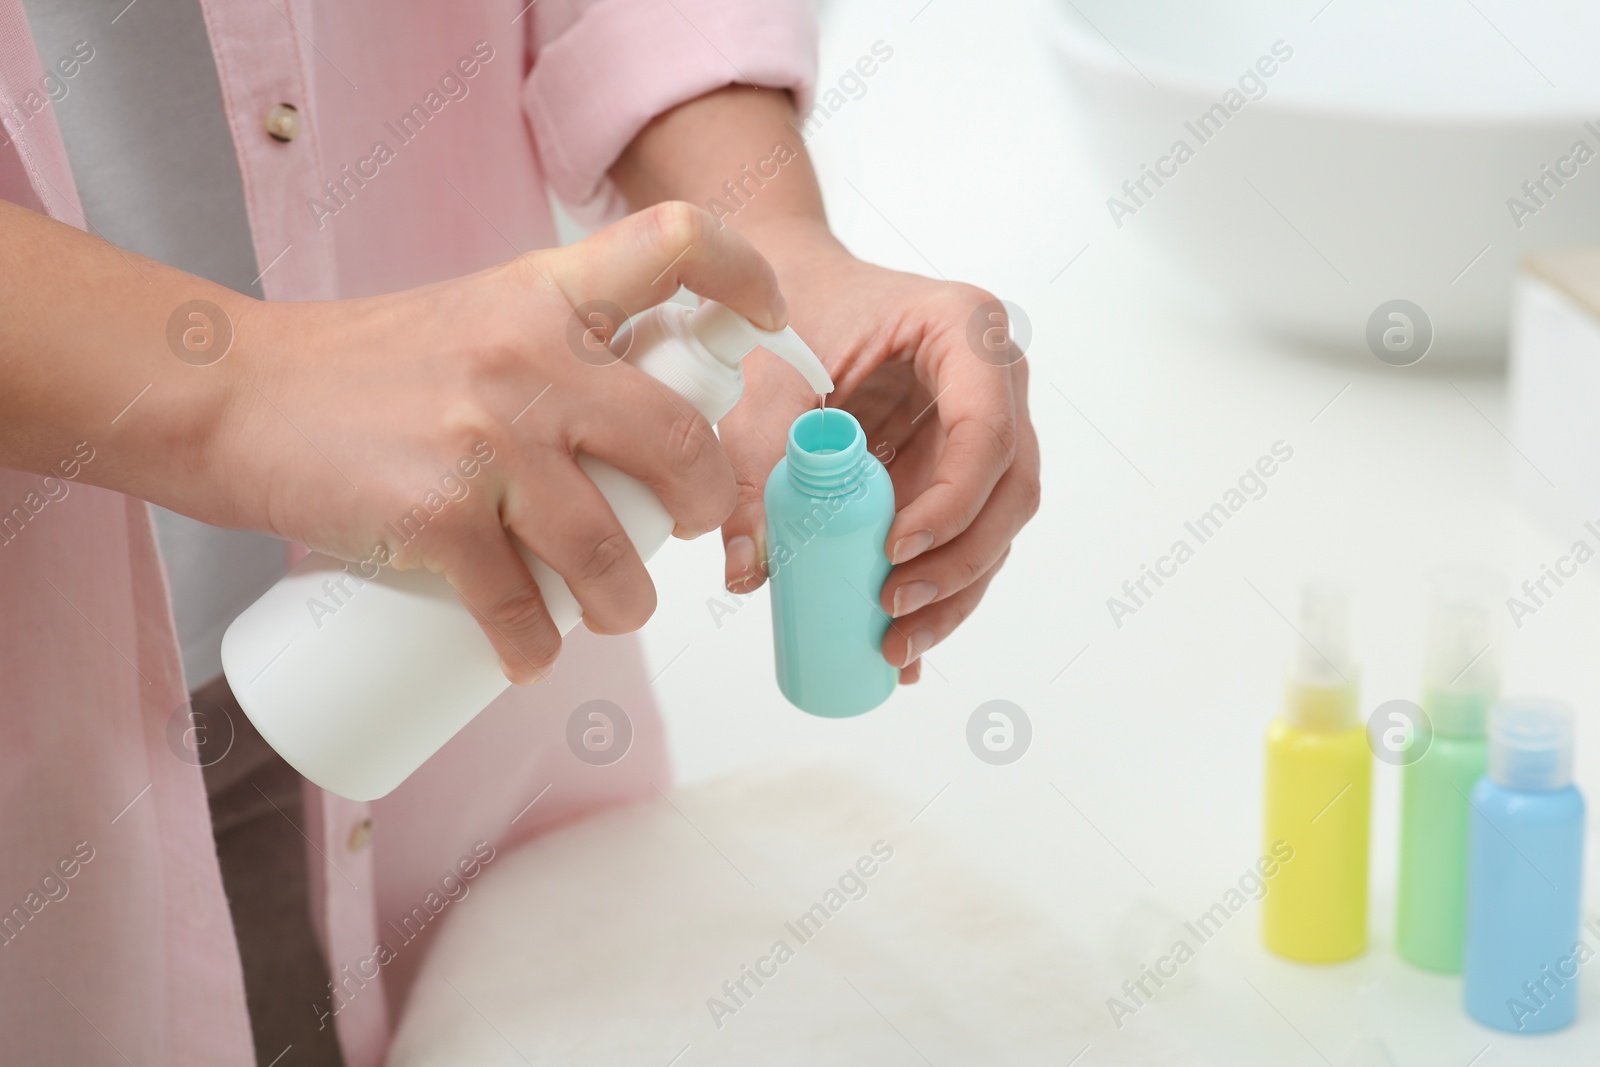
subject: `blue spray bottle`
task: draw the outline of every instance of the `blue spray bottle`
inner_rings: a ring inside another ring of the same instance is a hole
[[[1490,714],[1488,772],[1472,790],[1464,980],[1466,1012],[1483,1025],[1513,1032],[1542,1033],[1565,1027],[1576,1017],[1578,968],[1584,951],[1579,941],[1585,802],[1572,782],[1574,723],[1573,711],[1562,703],[1522,699],[1497,703]]]
[[[894,493],[886,468],[868,451],[864,432],[854,417],[841,410],[818,409],[804,413],[790,427],[785,456],[774,468],[765,486],[769,568],[778,684],[787,699],[805,712],[824,717],[849,717],[871,710],[889,697],[898,682],[898,671],[882,657],[882,642],[890,620],[880,606],[881,590],[891,568],[884,546],[894,514]]]

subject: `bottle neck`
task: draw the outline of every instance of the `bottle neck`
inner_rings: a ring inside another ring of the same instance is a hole
[[[1352,672],[1350,681],[1334,681],[1310,680],[1292,677],[1289,681],[1284,716],[1286,722],[1296,729],[1320,733],[1345,731],[1360,726],[1360,719],[1356,701],[1357,689]]]
[[[789,431],[786,451],[788,480],[799,491],[813,497],[833,497],[853,494],[867,476],[869,465],[864,432],[854,417],[840,409],[820,409],[807,412],[794,421]]]
[[[1430,720],[1435,736],[1462,739],[1483,739],[1486,735],[1489,709],[1495,698],[1495,690],[1490,687],[1453,687],[1446,685],[1431,684],[1424,687],[1422,707]]]

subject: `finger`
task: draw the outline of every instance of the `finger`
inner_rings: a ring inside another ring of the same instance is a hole
[[[540,465],[536,481],[518,480],[508,492],[503,508],[503,520],[514,535],[563,579],[582,609],[584,619],[590,630],[605,634],[626,633],[643,626],[657,606],[654,586],[638,552],[598,488],[574,461],[558,460]]]
[[[943,435],[936,419],[929,414],[909,438],[902,439],[884,458],[891,477],[897,503],[908,504],[914,500],[932,484],[943,445]]]
[[[884,545],[892,563],[901,564],[954,539],[977,517],[1000,478],[1013,461],[1018,437],[1012,384],[1012,368],[992,366],[956,348],[947,348],[938,362],[935,378],[936,411],[945,439],[930,485],[897,514]]]
[[[444,574],[494,646],[508,680],[518,684],[528,684],[546,677],[559,652],[562,640],[546,609],[544,600],[528,569],[503,528],[484,524],[477,528],[457,532],[439,542],[430,565]]]
[[[544,268],[576,308],[592,301],[612,301],[630,315],[671,298],[681,287],[724,304],[765,329],[781,329],[787,322],[788,311],[773,269],[750,242],[730,227],[721,227],[709,212],[684,202],[672,201],[638,212],[602,230],[567,250],[570,254],[551,258]]]
[[[758,588],[766,580],[766,556],[764,492],[765,482],[785,452],[788,430],[794,419],[815,404],[815,397],[786,364],[766,352],[756,352],[745,360],[746,396],[719,425],[719,437],[736,475],[736,499],[731,513],[721,525],[725,551],[725,586],[730,592],[746,593]]]
[[[899,679],[899,685],[911,685],[920,680],[921,668],[921,661],[919,659],[914,661],[908,666],[900,670]]]
[[[898,619],[962,591],[991,570],[1007,551],[1017,533],[1036,514],[1040,495],[1038,442],[1029,425],[1023,423],[1015,462],[1007,469],[975,520],[953,540],[894,568],[881,594],[882,608]]]
[[[531,440],[543,440],[544,427],[553,427],[561,449],[570,455],[586,455],[600,459],[648,486],[672,516],[681,536],[694,537],[720,526],[735,506],[736,494],[735,470],[707,420],[680,395],[629,365],[620,363],[609,367],[580,366],[574,386],[550,391],[548,420],[527,431]],[[602,375],[592,385],[584,380],[589,375]]]
[[[944,639],[976,609],[994,576],[1005,563],[1003,557],[984,575],[957,593],[892,622],[883,641],[882,650],[885,660],[897,667],[908,667]]]

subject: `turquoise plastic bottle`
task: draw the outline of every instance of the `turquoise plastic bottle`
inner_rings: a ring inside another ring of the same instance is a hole
[[[884,545],[894,513],[893,489],[886,469],[868,450],[860,423],[845,411],[818,409],[803,414],[789,428],[786,452],[765,483],[765,500],[777,683],[786,698],[803,711],[824,717],[847,717],[864,713],[885,701],[897,685],[898,671],[883,658],[881,648],[890,621],[878,602],[890,568]]]
[[[1442,973],[1460,973],[1463,963],[1470,795],[1487,766],[1486,722],[1499,687],[1498,626],[1504,585],[1493,571],[1466,567],[1445,569],[1432,575],[1428,635],[1421,706],[1431,727],[1431,745],[1423,737],[1420,757],[1404,765],[1397,902],[1396,949],[1412,965]]]
[[[1464,986],[1466,1012],[1485,1026],[1519,1033],[1542,1033],[1565,1027],[1575,1019],[1578,1001],[1578,971],[1585,957],[1579,938],[1584,820],[1584,800],[1572,784],[1573,714],[1569,707],[1555,702],[1522,700],[1498,702],[1490,716],[1489,772],[1472,791]]]

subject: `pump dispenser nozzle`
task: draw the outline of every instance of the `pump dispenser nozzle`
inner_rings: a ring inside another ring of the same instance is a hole
[[[1354,725],[1358,717],[1356,705],[1356,673],[1350,649],[1348,597],[1342,587],[1332,582],[1312,582],[1301,590],[1299,644],[1290,682],[1289,715],[1302,729],[1342,730]]]
[[[1300,608],[1302,641],[1298,649],[1296,676],[1300,681],[1324,685],[1350,682],[1351,662],[1349,643],[1349,614],[1348,599],[1342,587],[1328,582],[1315,582],[1302,587]]]
[[[1500,682],[1498,608],[1503,596],[1503,584],[1497,572],[1480,567],[1451,567],[1431,575],[1430,613],[1423,680],[1425,707],[1438,734],[1466,737],[1483,737],[1489,706],[1497,696]]]
[[[834,385],[825,367],[816,355],[790,326],[778,332],[759,329],[742,316],[721,304],[707,300],[689,316],[689,328],[696,338],[726,366],[735,367],[752,350],[758,346],[766,348],[787,362],[802,374],[815,393],[822,394],[832,393]]]

